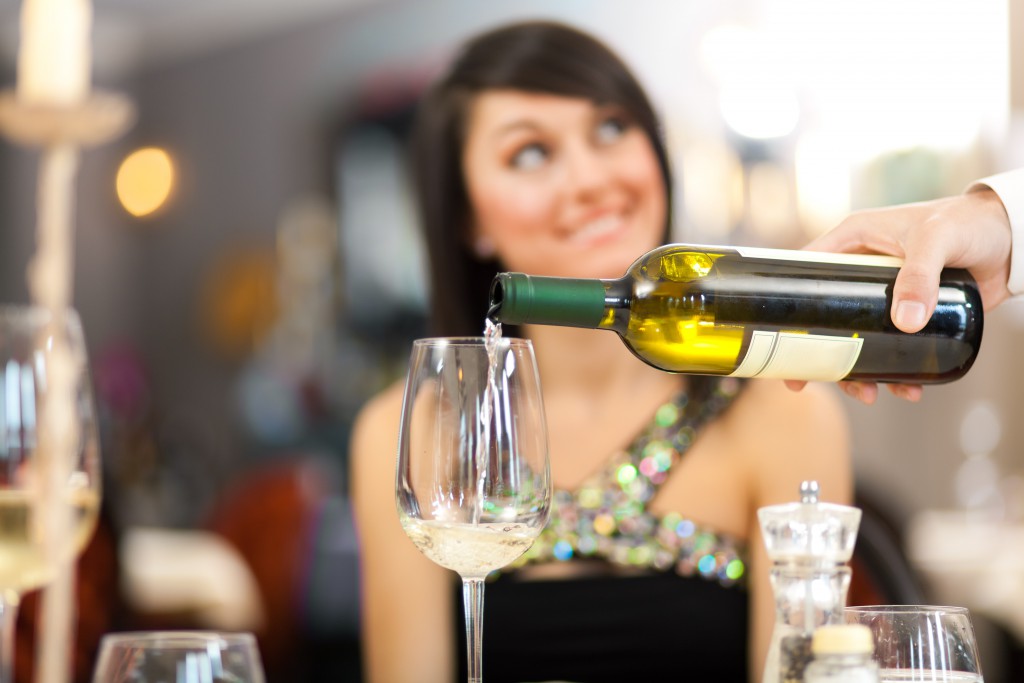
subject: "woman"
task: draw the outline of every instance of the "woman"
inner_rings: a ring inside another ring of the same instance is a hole
[[[524,565],[506,571],[486,588],[484,663],[488,682],[538,680],[605,681],[648,680],[685,673],[694,680],[759,680],[774,620],[767,564],[756,522],[757,507],[796,499],[800,480],[817,479],[826,499],[845,503],[852,495],[845,420],[833,394],[818,386],[797,394],[765,379],[739,386],[734,380],[666,374],[648,367],[629,354],[614,334],[585,330],[531,326],[504,332],[533,339],[545,394],[555,503],[551,521]],[[640,86],[616,56],[593,38],[560,24],[526,23],[495,30],[471,41],[422,103],[414,145],[417,190],[430,253],[433,332],[439,335],[481,335],[490,282],[500,269],[569,277],[617,278],[636,257],[668,239],[672,182],[655,115]],[[354,495],[362,552],[364,662],[369,681],[453,681],[463,661],[455,575],[422,557],[400,529],[394,503],[394,462],[403,387],[395,385],[369,403],[358,418],[352,444]],[[643,485],[631,494],[618,484],[624,475],[641,477]]]

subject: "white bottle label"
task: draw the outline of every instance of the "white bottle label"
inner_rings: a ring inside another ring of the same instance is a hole
[[[844,337],[788,332],[754,331],[745,357],[731,376],[836,382],[850,373],[860,354],[863,344],[863,338]]]

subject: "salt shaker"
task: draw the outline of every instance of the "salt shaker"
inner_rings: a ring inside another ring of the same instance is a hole
[[[804,675],[804,683],[879,683],[879,672],[877,663],[871,658],[874,650],[873,635],[870,628],[861,624],[836,624],[821,627],[814,631],[811,648],[813,659],[806,669]]]
[[[811,659],[811,639],[814,631],[824,625],[841,623],[852,571],[847,564],[851,558],[862,511],[855,507],[819,502],[817,481],[804,481],[800,488],[800,501],[759,508],[758,517],[768,556],[772,563],[771,582],[776,608],[776,621],[764,671],[763,683],[803,683],[805,669]]]

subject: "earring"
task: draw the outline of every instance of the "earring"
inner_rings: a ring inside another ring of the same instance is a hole
[[[491,260],[496,256],[496,246],[492,238],[486,235],[482,234],[473,239],[472,249],[476,257],[483,261]]]

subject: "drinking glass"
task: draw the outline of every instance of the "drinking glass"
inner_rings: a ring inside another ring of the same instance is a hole
[[[873,632],[875,648],[874,658],[878,662],[881,683],[889,683],[908,681],[960,683],[984,683],[974,631],[968,610],[962,607],[906,605],[852,606],[845,610],[846,622],[866,624]]]
[[[100,469],[96,419],[88,373],[84,339],[79,318],[71,309],[56,317],[44,308],[29,306],[0,306],[0,615],[0,683],[12,682],[16,614],[21,594],[53,580],[61,563],[78,555],[94,532],[100,501]],[[55,386],[71,391],[55,401]]]
[[[482,674],[481,646],[484,580],[489,572],[503,567],[527,551],[548,520],[551,497],[546,425],[538,372],[531,342],[522,338],[427,338],[414,342],[404,395],[396,476],[397,506],[402,526],[413,543],[432,561],[458,573],[462,577],[470,683],[480,683]]]
[[[107,634],[102,640],[92,683],[264,683],[265,679],[255,638],[251,633],[226,633],[206,631],[156,631]]]

